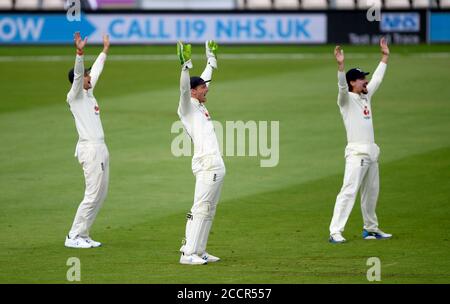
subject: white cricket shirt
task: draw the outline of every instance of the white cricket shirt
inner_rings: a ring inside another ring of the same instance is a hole
[[[103,69],[104,63],[106,59],[106,54],[102,52],[97,58],[93,65],[90,73],[91,77],[91,86],[93,87],[86,91],[83,87],[84,77],[84,68],[83,55],[76,55],[74,74],[74,80],[71,89],[67,95],[67,101],[74,118],[76,127],[79,137],[78,143],[104,143],[104,133],[100,117],[100,109],[96,99],[93,94],[94,89],[98,79]]]
[[[191,98],[190,77],[188,68],[183,65],[180,81],[180,92],[181,92],[178,110],[178,115],[186,131],[191,138],[194,145],[194,153],[192,161],[192,169],[194,174],[200,171],[207,171],[222,170],[225,168],[220,151],[219,146],[210,114],[204,104],[199,102],[196,98]],[[208,64],[205,70],[201,76],[203,80],[210,80],[212,75],[212,67]]]
[[[338,100],[337,102],[346,128],[347,140],[349,144],[372,144],[375,142],[374,137],[374,133],[372,117],[371,98],[381,83],[387,66],[384,62],[380,62],[367,86],[368,94],[357,94],[349,91],[344,72],[338,71],[338,85],[339,89]]]

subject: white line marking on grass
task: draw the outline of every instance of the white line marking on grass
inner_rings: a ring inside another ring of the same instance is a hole
[[[333,56],[327,53],[297,53],[299,54],[291,53],[258,53],[254,54],[250,53],[245,53],[241,54],[221,54],[219,59],[232,60],[294,60],[317,59],[327,59],[334,60]],[[0,62],[52,62],[73,61],[75,56],[68,55],[44,55],[40,56],[0,56]],[[108,55],[108,61],[177,61],[177,55],[139,54],[128,54],[126,55]],[[402,54],[393,54],[394,58],[397,56],[419,58],[450,58],[450,52],[437,52],[435,53],[424,53]],[[379,57],[379,53],[362,53],[360,54],[346,54],[346,58],[353,59],[359,59]],[[85,60],[94,60],[98,55],[86,55]],[[199,55],[193,55],[193,59],[201,59],[205,56]]]

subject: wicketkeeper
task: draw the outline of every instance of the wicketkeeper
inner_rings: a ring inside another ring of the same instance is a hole
[[[180,87],[181,92],[178,110],[178,115],[194,145],[194,155],[192,161],[192,170],[196,179],[194,201],[192,208],[188,214],[184,241],[181,250],[180,264],[198,265],[219,261],[219,258],[206,252],[208,238],[216,211],[225,174],[225,169],[211,117],[205,105],[213,70],[217,68],[217,60],[216,53],[219,46],[213,41],[205,42],[207,62],[206,68],[200,77],[194,76],[190,78],[189,71],[193,66],[191,60],[191,45],[183,45],[180,41],[177,45],[177,53],[182,66],[181,70]]]

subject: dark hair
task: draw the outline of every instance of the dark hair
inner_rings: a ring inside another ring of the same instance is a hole
[[[353,88],[351,84],[350,85],[350,80],[347,81],[347,82],[349,90],[349,92],[352,92]]]
[[[370,74],[369,72],[365,72],[359,68],[352,68],[346,72],[346,78],[350,93],[351,91],[352,93],[353,88],[350,82],[353,81],[360,79],[365,79],[368,74]]]
[[[68,74],[68,78],[70,83],[73,83],[74,77],[74,69],[72,68],[73,69],[69,70]]]
[[[68,78],[70,83],[73,84],[74,76],[74,68],[70,69],[72,70],[69,70],[68,74]],[[87,69],[85,69],[84,73],[85,75],[90,72],[90,71],[92,67],[91,67]]]

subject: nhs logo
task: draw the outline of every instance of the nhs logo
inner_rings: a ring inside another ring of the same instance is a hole
[[[381,32],[420,32],[420,17],[419,13],[383,13],[381,17],[380,28]]]

